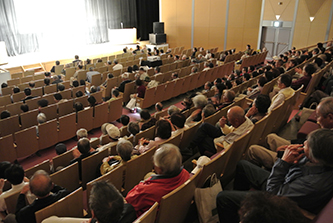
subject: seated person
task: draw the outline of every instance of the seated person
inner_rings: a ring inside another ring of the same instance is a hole
[[[234,182],[234,191],[223,191],[218,194],[217,199],[217,206],[220,222],[240,222],[237,214],[241,201],[250,193],[256,193],[248,190],[251,188],[258,190],[265,190],[275,195],[287,197],[296,202],[298,206],[312,213],[317,214],[329,201],[332,197],[333,191],[332,182],[333,184],[333,154],[331,149],[333,145],[333,131],[328,129],[319,129],[310,134],[304,144],[304,147],[299,145],[291,145],[286,148],[281,158],[276,161],[271,172],[263,169],[245,160],[241,160],[237,165],[236,174]]]
[[[152,148],[155,146],[159,146],[159,145],[167,140],[171,137],[171,132],[172,130],[169,121],[165,120],[160,120],[156,122],[155,138],[154,140],[150,140],[142,138],[139,140],[138,144],[135,148],[135,153],[139,153],[139,154],[143,153]]]
[[[134,208],[129,204],[124,202],[124,200],[122,196],[116,188],[110,183],[106,181],[98,181],[93,184],[89,199],[89,206],[91,210],[92,214],[92,219],[82,218],[74,218],[60,217],[52,216],[43,221],[43,223],[50,223],[61,222],[66,223],[70,222],[83,223],[89,222],[90,223],[112,223],[110,222],[124,223],[133,222],[136,218],[136,214]]]
[[[136,134],[140,132],[140,127],[138,123],[136,122],[130,122],[127,127],[127,131],[131,134],[130,135],[128,138],[132,136],[134,137],[134,141],[135,140]]]
[[[127,125],[129,124],[130,120],[129,116],[125,115],[123,115],[119,118],[121,119],[119,120],[123,126],[118,130],[121,132],[123,131],[123,129],[127,129]]]
[[[189,179],[189,174],[186,170],[182,168],[182,158],[180,153],[179,148],[174,145],[170,144],[166,144],[161,146],[161,148],[157,149],[153,157],[154,168],[156,175],[153,175],[149,178],[141,182],[130,191],[128,193],[126,197],[126,201],[133,206],[136,212],[138,217],[143,213],[149,209],[155,202],[160,202],[161,198],[165,195],[177,188]]]
[[[259,222],[271,222],[273,218],[275,223],[310,223],[310,220],[304,216],[300,209],[295,202],[288,198],[274,195],[267,192],[258,192],[254,193],[249,193],[243,201],[242,201],[240,209],[238,213],[239,214],[240,222],[244,223]]]
[[[30,94],[32,93],[30,88],[25,88],[24,91],[25,97],[26,98],[22,99],[23,103],[25,103],[25,101],[29,100],[35,97]]]
[[[17,223],[36,223],[35,214],[36,212],[50,205],[64,197],[68,195],[69,191],[59,186],[53,184],[51,179],[49,175],[43,170],[37,170],[31,178],[29,184],[24,186],[18,198],[15,215]],[[31,193],[36,196],[36,200],[32,203],[30,205],[26,205],[26,195],[28,192],[30,188]]]
[[[172,105],[168,108],[167,113],[168,115],[163,118],[167,119],[170,118],[173,114],[181,112],[180,111],[180,110],[177,106],[173,105]]]
[[[172,114],[170,118],[171,123],[175,129],[176,130],[172,131],[172,136],[175,136],[179,134],[182,134],[188,127],[189,126],[185,125],[186,117],[182,114],[178,112],[179,113]]]
[[[55,64],[56,65],[52,67],[50,71],[52,73],[56,72],[55,71],[55,66],[56,66],[60,65],[60,61],[56,61]]]
[[[267,113],[269,107],[271,103],[271,101],[268,95],[265,95],[259,94],[255,100],[254,98],[254,100],[251,107],[247,112],[246,115],[253,123],[254,124],[261,119],[268,114]]]
[[[197,109],[193,111],[191,115],[187,118],[186,123],[189,127],[195,124],[195,122],[197,122],[201,121],[202,117],[201,118],[202,109],[207,105],[208,101],[206,96],[202,95],[197,95],[192,99],[194,106]]]
[[[0,119],[5,119],[10,117],[11,115],[9,111],[7,110],[5,110],[1,112],[0,115]]]
[[[78,141],[79,140],[82,138],[88,138],[88,131],[86,129],[82,128],[80,128],[80,129],[76,131],[76,135]],[[75,146],[70,150],[72,150],[73,156],[74,158],[78,158],[81,154],[77,148],[77,146]],[[89,152],[93,152],[95,150],[93,149]]]
[[[193,106],[193,102],[191,98],[189,97],[185,97],[181,103],[184,107],[180,112],[182,113],[188,110]]]
[[[100,168],[101,175],[103,175],[109,172],[118,166],[124,164],[132,158],[136,157],[136,155],[132,155],[133,150],[133,146],[131,142],[125,139],[120,139],[118,142],[116,149],[118,155],[114,156],[109,156],[104,158],[102,162],[102,164]]]
[[[10,189],[6,191],[2,192],[4,185],[4,183],[0,183],[0,189],[2,193],[0,195],[0,211],[3,212],[7,210],[5,199],[6,198],[22,190],[24,186],[29,184],[29,179],[25,177],[25,174],[23,169],[21,165],[15,164],[11,164],[4,170],[5,178],[11,185],[11,189]],[[27,195],[27,199],[30,205],[35,199],[35,196],[33,195],[29,192]]]
[[[155,108],[156,112],[159,112],[163,110],[163,104],[161,102],[157,102],[155,105]]]
[[[278,89],[280,89],[277,94],[271,97],[271,105],[268,110],[270,112],[284,102],[284,100],[288,98],[294,94],[294,90],[290,87],[292,82],[291,76],[287,74],[284,74],[280,76],[278,80]]]
[[[296,90],[303,85],[304,85],[303,90],[302,88],[303,93],[306,89],[312,77],[312,74],[316,72],[316,68],[315,67],[313,64],[306,64],[303,68],[303,76],[299,79],[292,82],[291,87],[292,89]]]
[[[265,141],[266,141],[268,146],[267,149],[265,147],[258,145],[251,145],[248,150],[246,154],[246,159],[251,162],[261,167],[263,166],[267,169],[271,169],[277,159],[277,155],[283,151],[288,145],[293,144],[299,144],[304,142],[304,139],[295,139],[290,141],[276,135],[276,134],[272,133],[267,136]],[[322,100],[316,109],[317,122],[321,128],[333,129],[333,97],[327,97]]]
[[[124,93],[124,91],[126,83],[129,83],[133,81],[129,79],[129,74],[127,73],[125,73],[121,75],[122,79],[122,81],[119,86],[119,87],[115,89],[121,92]]]
[[[253,127],[253,124],[250,119],[246,118],[244,110],[238,106],[234,106],[228,110],[227,115],[228,120],[231,126],[226,125],[227,119],[223,116],[219,121],[220,127],[216,127],[208,123],[203,123],[199,128],[193,137],[193,139],[189,145],[189,149],[193,149],[197,146],[201,155],[205,155],[210,157],[217,152],[216,147],[219,146],[226,149],[237,139],[240,137]]]
[[[108,134],[106,130],[106,126],[111,123],[105,123],[101,126],[101,130],[102,134],[100,136],[100,145],[102,145],[106,144],[104,140],[105,140],[105,137],[103,137],[108,135]],[[107,142],[111,142],[110,141],[107,137]]]
[[[267,82],[267,81],[266,77],[262,77],[264,76],[260,77],[257,81],[257,86],[258,87],[254,88],[249,87],[247,90],[247,97],[251,99],[254,99],[259,94],[260,94],[263,88],[263,87]]]
[[[221,109],[230,105],[233,103],[234,103],[235,93],[233,90],[226,90],[223,95],[223,102],[218,106],[218,110],[222,110]]]
[[[140,111],[140,115],[141,119],[139,123],[139,124],[141,127],[141,131],[145,130],[155,125],[155,124],[157,120],[153,117],[152,118],[148,110],[147,109],[143,109]]]
[[[101,151],[105,149],[108,149],[110,154],[111,148],[112,147],[118,144],[118,140],[120,137],[120,133],[119,128],[112,124],[107,124],[105,128],[106,128],[106,131],[109,137],[110,142],[109,143],[102,146],[96,149],[97,151]]]
[[[88,157],[96,152],[97,151],[91,151],[92,148],[91,148],[89,139],[85,138],[81,138],[78,142],[77,144],[77,148],[80,153],[80,156],[70,161],[70,164],[72,164],[76,162],[79,162],[79,166],[80,164],[82,159]]]

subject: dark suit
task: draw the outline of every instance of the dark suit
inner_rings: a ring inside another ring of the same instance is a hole
[[[37,199],[31,204],[30,205],[26,205],[26,201],[24,193],[19,195],[16,207],[16,221],[19,223],[36,223],[35,215],[35,211],[36,212],[54,203],[64,197],[68,195],[69,193],[67,190],[59,186],[55,185],[53,189],[51,191],[54,193],[42,199]]]

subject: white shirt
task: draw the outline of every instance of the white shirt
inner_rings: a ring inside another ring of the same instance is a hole
[[[113,68],[114,72],[116,70],[122,70],[123,69],[123,65],[118,63],[119,64],[114,65]]]
[[[4,199],[22,190],[22,188],[26,185],[30,183],[28,182],[24,182],[24,181],[20,184],[16,185],[12,185],[12,188],[4,192],[0,195],[0,211],[4,211],[7,210],[6,204]],[[26,196],[27,199],[30,205],[33,201],[34,201],[36,197],[29,191]]]

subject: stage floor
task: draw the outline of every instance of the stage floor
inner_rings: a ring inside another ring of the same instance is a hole
[[[149,41],[142,41],[137,43],[123,44],[116,45],[109,42],[105,43],[88,45],[82,46],[83,45],[61,47],[53,48],[51,47],[47,50],[42,51],[38,52],[24,54],[12,57],[8,57],[8,64],[1,66],[2,69],[7,69],[15,67],[43,62],[53,61],[67,59],[74,59],[74,55],[79,55],[81,60],[85,60],[87,57],[92,59],[101,55],[109,55],[113,54],[122,53],[122,49],[126,47],[135,49],[136,45],[138,44],[141,46],[149,44]]]

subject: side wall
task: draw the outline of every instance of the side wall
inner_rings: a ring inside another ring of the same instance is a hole
[[[177,0],[161,0],[161,19],[165,24],[165,31],[167,35],[167,40],[171,47],[184,46],[186,49],[191,47],[192,15],[192,2],[194,2],[194,35],[193,40],[194,46],[202,46],[206,48],[219,47],[220,51],[224,47],[226,19],[227,0]],[[255,48],[257,44],[259,29],[262,0],[230,0],[227,36],[227,49],[236,47],[238,51],[245,49],[245,45],[249,44]],[[324,41],[332,2],[331,0],[321,0],[315,1],[303,0],[299,0],[298,9],[295,24],[295,29],[292,47],[302,47],[315,44],[320,41]],[[284,0],[282,5],[277,4],[282,0],[265,0],[265,4],[263,20],[276,20],[275,15],[280,15],[280,21],[292,21],[294,16],[295,0]],[[329,34],[329,40],[333,38],[333,24],[332,22]],[[310,15],[316,18],[311,22],[309,18]]]

